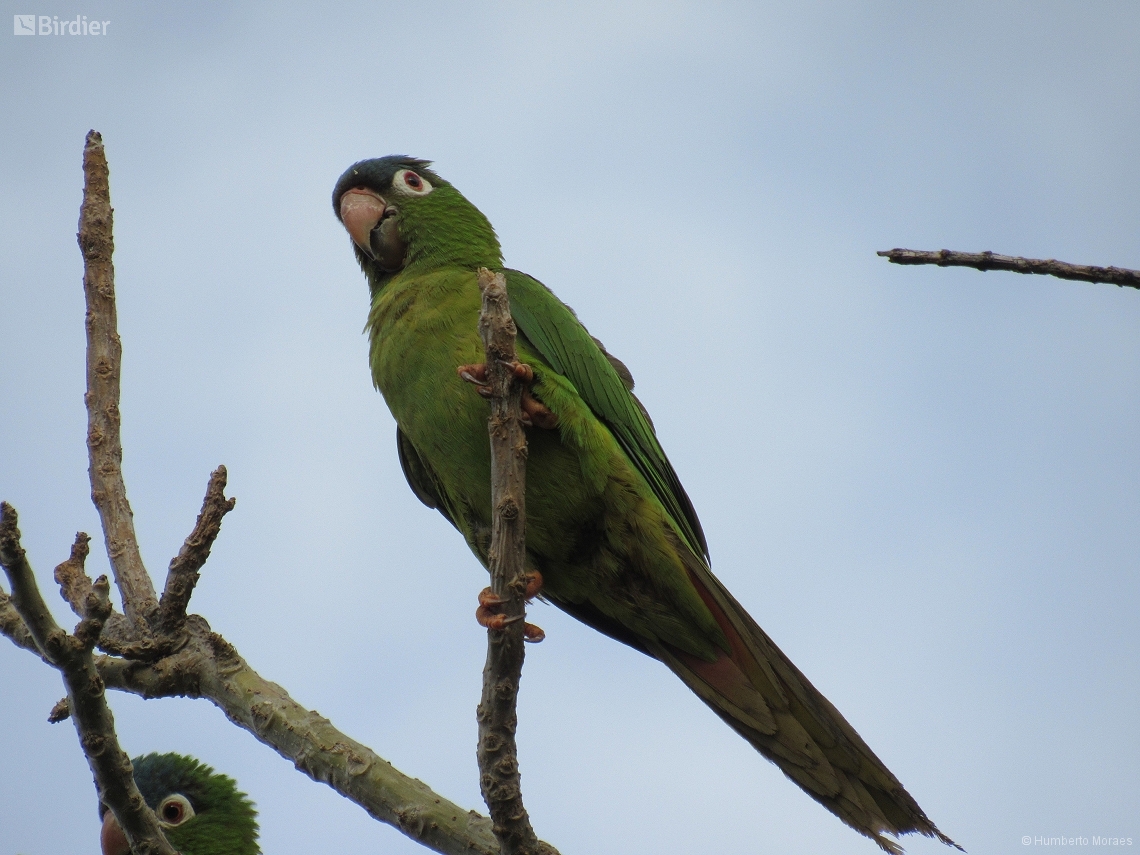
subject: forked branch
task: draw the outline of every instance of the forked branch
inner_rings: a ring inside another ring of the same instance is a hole
[[[12,587],[11,600],[42,657],[60,671],[66,687],[67,707],[95,780],[100,800],[112,810],[137,855],[177,855],[164,836],[153,811],[149,809],[134,782],[130,760],[118,742],[113,717],[105,699],[105,684],[95,665],[92,650],[111,611],[108,579],[103,575],[89,586],[83,606],[82,618],[72,636],[57,625],[40,592],[20,541],[16,511],[5,502],[0,504],[0,559]]]
[[[121,348],[116,326],[112,224],[107,165],[100,135],[91,131],[84,150],[85,187],[78,239],[84,256],[88,343],[87,366],[88,443],[92,497],[100,513],[108,553],[123,602],[124,614],[113,612],[105,577],[92,583],[83,569],[88,537],[81,533],[56,574],[62,596],[82,619],[73,636],[56,626],[39,593],[19,540],[14,510],[5,505],[0,554],[14,586],[11,597],[0,589],[0,633],[57,667],[72,669],[67,700],[52,711],[53,720],[73,717],[104,801],[116,815],[137,855],[171,852],[160,835],[152,835],[136,814],[148,813],[134,786],[127,757],[118,746],[103,694],[104,686],[146,697],[206,697],[235,722],[304,771],[428,848],[446,855],[499,855],[500,847],[487,817],[463,809],[398,770],[367,747],[337,730],[328,720],[294,702],[283,688],[264,679],[200,616],[186,613],[194,587],[233,500],[225,497],[226,470],[221,466],[212,474],[197,524],[170,566],[161,601],[142,561],[122,473],[119,410]],[[106,655],[95,656],[91,648],[96,642]]]

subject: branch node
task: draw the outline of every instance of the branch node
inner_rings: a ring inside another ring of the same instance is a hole
[[[62,722],[68,719],[71,715],[70,708],[70,704],[68,698],[64,697],[55,704],[49,713],[48,722],[54,724]]]

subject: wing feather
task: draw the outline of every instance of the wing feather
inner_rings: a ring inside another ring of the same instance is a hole
[[[569,379],[583,400],[612,433],[676,524],[682,536],[695,554],[708,560],[707,544],[694,508],[658,441],[648,415],[632,392],[632,376],[621,362],[608,354],[598,341],[592,337],[573,312],[539,281],[519,271],[505,270],[512,314],[517,326],[555,371]]]

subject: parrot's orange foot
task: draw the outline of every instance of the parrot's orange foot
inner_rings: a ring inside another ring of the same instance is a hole
[[[460,365],[457,370],[459,377],[467,382],[474,384],[476,386],[476,390],[481,396],[489,398],[492,394],[491,387],[487,384],[486,369],[486,365],[482,363],[478,364],[474,364]]]
[[[529,390],[529,386],[534,380],[534,371],[530,366],[523,363],[515,362],[509,364],[515,377],[525,384],[520,403],[522,413],[521,418],[524,425],[551,430],[558,426],[558,418],[550,409],[533,397]],[[487,384],[486,367],[485,363],[460,365],[457,370],[460,378],[475,385],[477,393],[486,398],[492,397],[491,387]]]
[[[525,601],[529,603],[533,598],[539,594],[543,586],[544,581],[541,574],[536,570],[528,573],[524,574],[526,585],[524,596]]]
[[[526,425],[531,425],[550,431],[558,427],[558,418],[551,410],[531,396],[530,391],[524,390],[521,398],[522,422]]]
[[[521,619],[521,616],[510,618],[500,612],[504,600],[488,587],[481,591],[478,597],[479,605],[476,611],[476,619],[479,624],[491,630],[504,630],[508,624]],[[535,643],[542,641],[545,637],[544,631],[536,625],[524,623],[523,631],[524,641]],[[527,587],[525,595],[528,601],[541,589],[542,580],[540,573],[527,574]]]
[[[507,625],[508,621],[507,617],[497,610],[502,606],[503,599],[494,593],[490,587],[486,587],[479,593],[478,598],[479,605],[476,611],[476,617],[478,624],[486,628],[501,630]]]

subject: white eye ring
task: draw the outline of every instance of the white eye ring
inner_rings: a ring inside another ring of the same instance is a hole
[[[156,815],[160,825],[166,828],[176,827],[184,823],[195,815],[195,811],[187,798],[180,794],[173,794],[164,799],[156,811]]]
[[[393,188],[406,195],[413,196],[424,196],[432,192],[433,188],[429,181],[411,170],[406,169],[397,173],[393,179]]]

